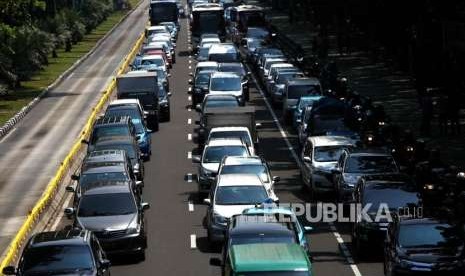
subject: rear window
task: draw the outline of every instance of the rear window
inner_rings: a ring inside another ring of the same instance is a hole
[[[398,237],[400,246],[405,248],[424,247],[431,247],[431,248],[444,246],[446,244],[454,246],[459,246],[463,244],[464,237],[463,232],[447,224],[414,224],[410,225],[401,225],[399,231],[399,235]]]
[[[217,78],[211,78],[210,81],[210,89],[213,91],[236,91],[241,90],[242,86],[241,79],[238,77],[221,77]]]
[[[219,100],[211,101],[207,101],[205,105],[206,108],[223,107],[235,107],[239,106],[237,100],[233,99],[231,100],[225,100],[217,101]]]
[[[92,135],[92,139],[91,144],[95,144],[100,138],[112,136],[131,136],[129,129],[126,125],[120,125],[116,126],[107,126],[95,128]]]
[[[319,95],[321,94],[320,87],[316,85],[292,85],[288,87],[287,94],[289,99],[297,99],[303,96],[308,95]]]
[[[344,173],[388,173],[397,172],[397,168],[393,158],[389,156],[351,156],[346,162]]]
[[[207,147],[203,160],[204,163],[219,163],[224,156],[244,156],[244,157],[248,156],[248,153],[246,148],[242,146],[215,146],[211,147]]]
[[[22,262],[22,269],[26,275],[30,275],[39,274],[44,275],[51,274],[51,272],[62,272],[62,274],[73,273],[84,270],[93,270],[93,259],[90,251],[88,247],[84,245],[56,245],[54,246],[46,246],[31,248],[27,249]]]

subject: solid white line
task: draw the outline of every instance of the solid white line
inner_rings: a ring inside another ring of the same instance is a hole
[[[192,159],[192,153],[190,150],[187,154],[187,158],[190,159]]]
[[[268,100],[265,96],[263,91],[260,86],[254,74],[252,74],[252,78],[256,84],[257,88],[261,95],[267,107],[273,118],[273,120],[278,128],[293,158],[299,167],[300,169],[302,166],[302,164],[290,142],[286,133],[282,127],[277,117]],[[350,266],[355,276],[363,276],[354,261],[341,236],[338,232],[334,224],[330,223],[330,227],[332,232],[340,246],[341,250],[343,254]],[[250,67],[246,65],[247,69],[251,72]]]
[[[187,122],[188,125],[191,125],[192,124],[192,120],[190,117]]]
[[[190,236],[190,247],[191,249],[195,249],[197,248],[196,241],[196,235],[192,234]]]
[[[190,183],[192,182],[192,179],[193,177],[191,173],[188,173],[187,176],[187,182]]]
[[[188,208],[189,212],[193,212],[194,210],[194,205],[190,200],[188,203]]]
[[[192,135],[190,132],[188,135],[188,140],[191,141],[192,139]]]

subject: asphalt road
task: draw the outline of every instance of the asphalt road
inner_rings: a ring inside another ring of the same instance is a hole
[[[98,48],[90,57],[81,64],[59,85],[47,94],[16,127],[12,132],[0,141],[0,256],[24,220],[25,216],[39,198],[51,178],[77,138],[91,112],[91,108],[95,105],[103,90],[114,75],[117,68],[124,57],[129,51],[143,30],[146,22],[147,0],[143,5],[139,6]]]

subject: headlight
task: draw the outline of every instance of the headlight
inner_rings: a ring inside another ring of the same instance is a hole
[[[140,167],[139,163],[138,163],[134,165],[133,168],[134,173],[139,173],[140,171]]]
[[[160,105],[163,106],[167,106],[168,104],[168,100],[167,99],[163,99],[160,101]]]
[[[344,175],[343,178],[345,185],[346,186],[350,187],[354,187],[356,184],[358,180],[358,177],[357,176],[349,175]]]
[[[126,232],[128,234],[138,234],[140,231],[140,225],[137,220],[137,218],[136,216],[130,224]]]

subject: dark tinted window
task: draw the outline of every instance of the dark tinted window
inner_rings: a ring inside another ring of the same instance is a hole
[[[448,224],[413,224],[411,225],[401,225],[399,230],[399,234],[398,238],[400,246],[405,248],[418,247],[435,247],[456,246],[463,245],[464,241],[464,237],[462,232]]]
[[[210,80],[210,89],[213,91],[236,91],[241,90],[242,85],[240,77],[215,77]]]
[[[113,194],[103,194],[87,195],[83,196],[81,201],[79,205],[78,214],[79,217],[106,216],[111,216],[132,214],[137,212],[137,210],[134,199],[130,193],[115,193]]]
[[[270,180],[268,176],[268,172],[265,166],[263,165],[226,165],[228,166],[223,166],[222,169],[221,174],[255,174],[259,176],[263,182],[269,182]]]
[[[84,187],[92,183],[104,181],[114,181],[125,182],[129,180],[128,176],[123,172],[104,172],[100,173],[87,173],[82,174],[79,180],[79,186]]]
[[[316,147],[315,150],[314,155],[315,161],[322,162],[332,162],[337,161],[342,153],[343,149],[347,147],[341,146],[325,146],[323,147]]]
[[[389,156],[353,156],[348,159],[346,163],[344,173],[384,173],[397,172],[397,168],[393,158]]]
[[[287,93],[289,99],[297,99],[301,97],[301,96],[310,95],[320,95],[321,93],[320,88],[319,86],[311,85],[292,85],[288,87],[288,89]]]
[[[236,99],[232,99],[230,100],[220,100],[222,101],[217,100],[211,101],[207,101],[205,107],[209,108],[220,107],[234,107],[239,106],[239,105]]]
[[[108,150],[112,149],[125,150],[128,155],[131,159],[136,158],[136,152],[132,144],[121,144],[105,145],[101,145],[97,144],[94,149],[97,150]]]
[[[241,76],[244,76],[246,73],[243,67],[242,66],[228,65],[221,65],[219,69],[221,69],[218,71],[225,72],[230,72],[235,73]]]
[[[248,156],[248,153],[246,148],[242,146],[214,146],[210,147],[207,147],[203,160],[204,163],[219,163],[224,156]]]
[[[310,276],[311,274],[307,271],[272,271],[268,272],[265,271],[261,272],[242,272],[237,275],[244,276]]]
[[[244,131],[225,131],[223,132],[217,131],[213,132],[211,132],[210,137],[211,138],[239,138],[243,140],[246,144],[251,145],[252,143],[248,134],[248,132]]]
[[[384,206],[390,210],[396,212],[400,208],[407,207],[411,205],[415,206],[419,206],[419,200],[415,186],[411,185],[405,185],[403,184],[397,185],[394,183],[384,183],[380,184],[371,184],[366,186],[363,192],[363,198],[362,205],[372,204],[368,212],[378,212],[379,207]]]
[[[92,139],[91,143],[93,144],[98,141],[98,139],[105,137],[116,136],[131,136],[131,134],[127,125],[117,125],[113,126],[108,126],[95,128],[92,135]]]
[[[195,78],[195,85],[199,86],[202,85],[208,85],[208,84],[210,80],[211,73],[198,73]]]
[[[250,205],[263,203],[268,197],[265,188],[262,186],[222,186],[217,189],[215,199],[215,203],[219,205]]]
[[[22,269],[26,275],[31,275],[39,273],[48,274],[52,271],[65,273],[74,272],[81,270],[91,270],[93,267],[93,261],[91,253],[88,247],[84,245],[58,245],[54,246],[47,246],[30,248],[26,251],[22,265]]]

